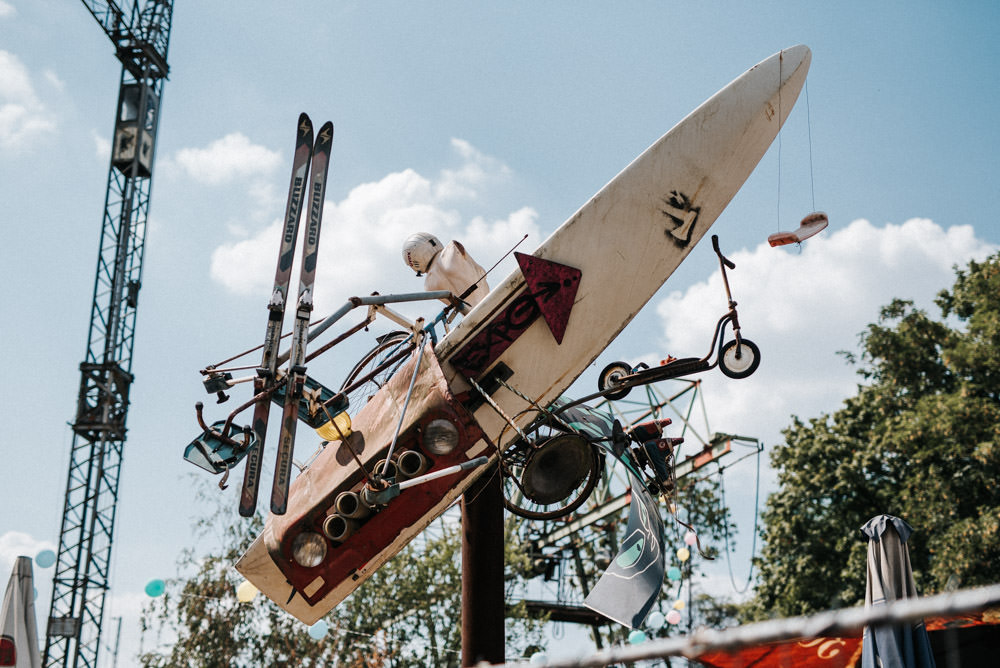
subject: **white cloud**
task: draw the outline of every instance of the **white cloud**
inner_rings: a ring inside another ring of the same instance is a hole
[[[57,546],[49,541],[37,539],[26,533],[15,531],[8,531],[0,536],[0,582],[0,586],[6,586],[7,579],[12,572],[15,562],[19,556],[26,556],[32,558],[33,583],[37,593],[36,610],[45,606],[44,602],[50,597],[52,569],[40,567],[33,561],[40,551],[47,550],[57,551]]]
[[[507,249],[527,233],[540,242],[536,211],[524,207],[501,218],[465,217],[460,206],[475,206],[475,200],[489,184],[505,179],[510,171],[498,161],[480,153],[466,142],[455,139],[451,145],[462,162],[457,169],[443,170],[437,178],[428,178],[411,169],[391,173],[379,180],[355,186],[340,202],[327,201],[323,216],[316,294],[318,312],[322,313],[341,304],[350,296],[368,294],[375,290],[383,293],[420,291],[423,285],[401,261],[401,247],[406,237],[419,230],[433,233],[443,240],[460,239],[484,268],[489,268]],[[252,237],[219,246],[212,255],[211,276],[234,293],[266,295],[271,286],[281,224],[279,219]],[[499,282],[513,266],[503,265],[489,278]]]
[[[510,174],[509,168],[497,159],[482,153],[468,142],[454,137],[451,141],[452,148],[464,161],[458,170],[443,170],[441,177],[435,187],[437,197],[441,199],[474,199],[479,189],[491,181],[506,179]]]
[[[59,77],[57,73],[51,70],[44,70],[43,75],[46,82],[54,89],[61,92],[65,90],[65,82]]]
[[[106,162],[110,160],[111,150],[111,143],[108,138],[92,130],[91,134],[94,144],[96,156],[103,162]]]
[[[765,245],[728,254],[738,268],[728,273],[734,298],[738,303],[742,333],[761,347],[762,364],[755,374],[744,380],[729,380],[715,370],[706,375],[705,395],[714,428],[760,438],[773,445],[793,414],[806,418],[836,410],[843,399],[852,394],[861,378],[836,353],[841,350],[858,351],[858,334],[877,319],[879,308],[895,298],[911,300],[934,316],[940,315],[932,300],[939,291],[950,287],[954,280],[953,265],[984,257],[996,249],[975,237],[973,227],[966,225],[944,229],[928,219],[912,219],[901,225],[874,226],[865,220],[857,220],[842,229],[812,238],[797,252],[794,247],[774,248]],[[656,306],[663,325],[664,351],[679,357],[706,355],[714,324],[726,308],[721,276],[717,269],[708,279],[680,292],[671,293]]]
[[[136,665],[138,656],[143,649],[143,642],[147,642],[150,637],[161,642],[166,640],[175,641],[176,637],[162,638],[155,633],[140,634],[143,610],[151,601],[150,597],[142,591],[134,591],[118,592],[112,589],[107,596],[104,615],[105,622],[104,629],[105,637],[110,637],[112,644],[114,640],[116,618],[121,618],[122,630],[129,629],[133,632],[122,632],[118,652],[122,665]],[[172,630],[166,629],[161,635],[173,636]],[[152,648],[144,647],[147,651]],[[109,643],[109,648],[114,645]]]
[[[27,146],[30,142],[54,131],[56,127],[54,118],[43,102],[39,99],[27,68],[16,55],[0,49],[0,147],[7,149],[19,149]]]
[[[0,18],[9,18],[17,15],[17,11],[15,7],[9,3],[4,1],[5,0],[0,0]]]
[[[18,556],[27,556],[33,558],[41,551],[47,549],[56,550],[55,546],[47,541],[41,541],[26,533],[15,531],[9,531],[0,536],[0,574],[9,574]]]
[[[218,185],[231,182],[239,178],[268,176],[281,165],[281,157],[279,153],[262,146],[253,144],[245,135],[236,132],[214,141],[204,148],[188,148],[179,150],[171,161],[192,178],[209,185]]]

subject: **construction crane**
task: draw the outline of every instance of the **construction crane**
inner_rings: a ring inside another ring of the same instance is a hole
[[[82,1],[113,43],[122,67],[85,361],[80,364],[81,375],[57,557],[43,659],[44,666],[97,666],[105,599],[109,587],[112,544],[128,408],[137,301],[141,283],[145,237],[162,88],[168,74],[167,56],[173,0],[148,0],[123,6],[113,1]]]

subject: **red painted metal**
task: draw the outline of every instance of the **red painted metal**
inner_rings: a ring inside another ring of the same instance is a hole
[[[408,527],[433,519],[432,512],[446,495],[463,479],[479,472],[471,470],[440,478],[404,490],[384,508],[372,516],[341,544],[328,543],[328,554],[319,565],[311,568],[302,567],[291,557],[294,540],[303,530],[322,534],[323,521],[334,511],[334,500],[343,491],[359,491],[364,484],[364,475],[355,462],[352,449],[370,471],[376,461],[386,456],[396,423],[390,406],[405,394],[416,359],[412,358],[386,385],[392,392],[377,394],[355,417],[352,434],[345,444],[331,444],[317,457],[309,468],[292,483],[286,515],[270,517],[267,547],[273,560],[295,590],[311,605],[315,605],[342,582],[360,578],[359,570],[382,552]],[[432,351],[425,351],[413,400],[407,413],[408,418],[397,442],[398,451],[421,450],[421,432],[432,420],[442,418],[451,421],[459,431],[459,445],[450,454],[433,456],[425,452],[431,464],[430,472],[466,462],[471,458],[466,451],[481,439],[482,433],[475,421],[450,393]]]
[[[520,267],[529,291],[534,295],[540,311],[557,343],[561,344],[567,325],[582,274],[581,270],[558,263],[521,253],[515,252],[515,257]]]

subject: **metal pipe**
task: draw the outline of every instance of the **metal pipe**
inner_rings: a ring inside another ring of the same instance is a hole
[[[383,472],[381,474],[383,478],[388,477],[389,469],[389,463],[393,455],[397,442],[398,437],[411,399],[417,377],[419,372],[426,343],[425,338],[420,338],[417,344],[419,347],[418,354],[402,409],[401,409],[398,423],[387,453]],[[394,471],[393,478],[398,472]],[[378,466],[376,465],[376,473]]]
[[[715,651],[733,652],[746,647],[794,639],[856,633],[865,626],[902,624],[933,616],[952,616],[1000,605],[1000,583],[980,588],[961,590],[927,597],[903,599],[868,608],[858,607],[823,612],[815,615],[771,620],[724,629],[702,628],[689,635],[650,641],[637,646],[608,648],[586,657],[564,658],[536,664],[550,668],[589,668],[676,656],[693,658],[705,653]],[[504,666],[523,666],[523,663],[511,663]]]
[[[394,460],[386,458],[380,460],[375,464],[374,469],[375,473],[383,479],[387,479],[391,478],[394,480],[398,477],[399,473],[397,465]]]
[[[451,299],[453,294],[449,291],[430,291],[428,292],[399,294],[395,295],[374,295],[366,297],[352,297],[338,310],[310,329],[308,338],[310,342],[329,328],[350,311],[360,306],[381,305],[392,303],[445,299]]]
[[[472,484],[462,497],[462,565],[461,666],[476,666],[483,662],[503,662],[505,658],[504,536],[502,483],[500,473],[496,470],[484,474]]]
[[[485,456],[481,456],[474,459],[436,471],[402,482],[397,487],[401,490],[437,479],[446,476],[483,465],[489,462],[489,458]]]
[[[349,538],[357,529],[360,525],[357,520],[344,517],[338,514],[331,514],[323,521],[323,533],[332,541],[340,543]]]
[[[429,468],[429,462],[423,454],[415,450],[407,450],[400,453],[396,462],[397,470],[401,478],[406,479],[414,478],[426,472]]]
[[[371,509],[368,505],[364,503],[361,497],[358,493],[351,491],[346,491],[337,496],[334,503],[334,508],[336,513],[347,519],[364,519],[371,515]]]

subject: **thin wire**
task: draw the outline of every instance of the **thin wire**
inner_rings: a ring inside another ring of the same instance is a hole
[[[782,97],[783,65],[783,51],[779,56],[779,71],[778,94],[778,118],[779,128],[777,134],[777,142],[778,146],[777,155],[777,200],[776,204],[777,214],[777,228],[781,229],[780,221],[781,209],[781,181],[782,135],[781,131],[782,121]]]
[[[815,194],[813,160],[813,147],[811,135],[811,120],[809,98],[809,94],[808,79],[805,84],[807,119],[807,126],[809,149],[810,176],[812,199],[812,210],[816,211]]]
[[[736,593],[743,594],[748,590],[752,582],[754,567],[753,558],[756,552],[756,545],[759,526],[760,460],[762,448],[758,448],[757,455],[755,501],[754,506],[755,514],[751,553],[750,568],[746,583],[742,588],[737,585],[733,574],[728,523],[724,522],[724,539],[726,551],[728,569],[731,583]],[[723,475],[724,467],[719,466],[720,484],[720,501],[723,509],[727,508],[725,500],[725,489]]]

